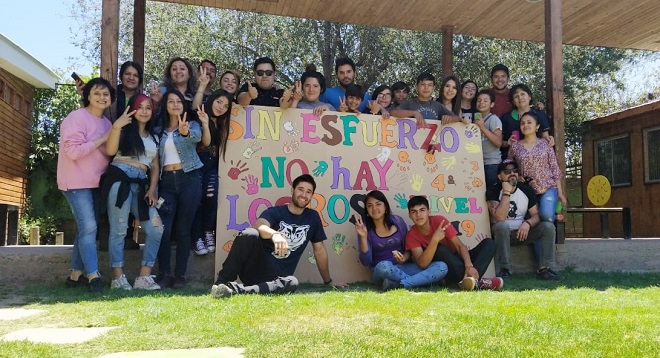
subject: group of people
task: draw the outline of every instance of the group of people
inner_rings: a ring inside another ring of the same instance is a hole
[[[556,201],[566,204],[548,125],[544,111],[531,108],[531,91],[522,83],[508,90],[508,68],[498,64],[491,72],[493,88],[479,91],[475,83],[448,76],[442,81],[440,97],[434,98],[436,78],[428,72],[421,73],[416,81],[417,98],[409,98],[411,88],[403,82],[379,86],[370,95],[355,83],[356,67],[351,58],[338,58],[334,67],[339,86],[326,89],[326,78],[311,65],[291,87],[279,90],[275,85],[276,65],[268,56],[256,59],[253,66],[254,80],[242,84],[238,72],[226,70],[219,77],[219,89],[213,90],[218,72],[214,62],[204,59],[195,70],[189,60],[176,56],[166,65],[161,85],[153,82],[144,87],[142,65],[130,61],[121,65],[117,90],[105,79],[95,78],[86,83],[76,82],[81,96],[81,108],[69,114],[62,123],[57,183],[71,207],[79,228],[72,254],[67,286],[87,286],[91,292],[103,291],[96,251],[97,216],[107,213],[110,229],[108,244],[113,275],[111,289],[138,289],[183,288],[191,249],[199,255],[215,251],[219,159],[225,155],[232,104],[311,109],[316,115],[328,110],[415,119],[419,127],[426,127],[426,120],[440,120],[443,125],[452,122],[474,123],[482,132],[484,162],[494,240],[486,239],[470,251],[460,243],[447,219],[428,215],[429,203],[422,197],[413,197],[407,208],[414,225],[409,231],[401,218],[392,214],[383,192],[370,192],[365,201],[366,217],[356,219],[361,261],[374,270],[374,280],[384,288],[413,287],[443,280],[459,283],[459,287],[502,288],[499,278],[482,278],[490,260],[497,254],[498,277],[511,277],[507,249],[511,241],[533,241],[551,235],[545,223],[553,223]],[[293,246],[284,227],[303,226],[313,246],[317,264],[324,282],[332,285],[323,241],[325,236],[317,214],[306,209],[316,185],[312,176],[304,175],[294,181],[291,204],[266,210],[252,228],[239,234],[213,288],[215,297],[247,292],[277,292],[294,290],[298,281],[292,276],[306,242]],[[140,274],[131,285],[123,272],[123,246],[127,232],[137,218],[146,235]],[[539,245],[539,277],[549,279],[557,276],[550,266],[548,244]],[[176,240],[175,268],[171,270],[171,240]],[[157,260],[159,269],[157,277],[150,274]],[[245,273],[245,261],[254,263]],[[242,284],[234,282],[240,276]]]

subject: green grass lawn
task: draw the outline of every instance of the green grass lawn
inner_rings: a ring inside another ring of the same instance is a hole
[[[43,327],[85,327],[116,326],[120,328],[86,344],[56,345],[21,342],[0,342],[0,357],[91,357],[106,353],[123,351],[230,346],[244,348],[247,357],[574,357],[659,357],[660,350],[660,274],[580,273],[567,271],[562,283],[538,281],[531,274],[519,275],[507,281],[503,292],[458,292],[440,286],[414,291],[397,290],[385,293],[375,291],[373,286],[362,284],[340,291],[312,285],[304,286],[297,294],[278,296],[236,296],[223,300],[211,299],[207,289],[192,288],[181,291],[168,290],[154,293],[134,292],[108,292],[105,296],[94,297],[81,290],[66,290],[61,283],[28,287],[18,291],[0,287],[0,300],[19,297],[26,302],[25,308],[45,309],[45,313],[15,321],[4,321],[0,326],[0,337],[17,329]]]

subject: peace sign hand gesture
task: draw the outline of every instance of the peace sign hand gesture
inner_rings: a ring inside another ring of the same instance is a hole
[[[288,88],[289,89],[285,89],[283,93],[282,100],[284,102],[289,102],[291,99],[293,92],[295,89],[295,85],[293,85]]]
[[[355,226],[356,233],[362,238],[366,238],[367,236],[367,229],[363,222],[361,217],[360,215],[356,215]]]
[[[443,220],[433,234],[432,239],[437,239],[439,243],[440,242],[446,237],[445,231],[451,224],[444,220]]]
[[[204,88],[205,89],[208,85],[210,81],[210,77],[207,72],[207,69],[204,67],[200,67],[200,75],[198,79],[199,85],[200,88]]]
[[[183,116],[182,118],[179,114],[178,127],[179,133],[183,136],[188,136],[190,128],[189,122],[187,120],[187,112],[184,112]]]
[[[296,101],[300,101],[302,98],[301,82],[300,81],[296,81],[294,86],[293,99]]]
[[[132,122],[132,116],[137,112],[136,110],[128,112],[131,108],[127,106],[123,113],[113,124],[113,128],[118,129],[120,129],[124,127]]]
[[[339,109],[340,112],[347,112],[349,108],[348,107],[346,103],[345,96],[343,97],[339,97],[340,104]]]
[[[208,127],[209,122],[209,118],[207,112],[206,114],[205,110],[203,103],[202,105],[197,107],[197,114],[203,127]]]

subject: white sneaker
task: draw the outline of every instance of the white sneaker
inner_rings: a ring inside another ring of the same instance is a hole
[[[464,277],[464,279],[459,282],[458,285],[459,289],[462,290],[467,291],[471,291],[475,289],[477,282],[474,278],[470,277]]]
[[[192,250],[196,253],[195,254],[199,256],[208,254],[209,251],[208,250],[205,245],[204,240],[201,238],[200,238],[196,241],[194,249]]]
[[[152,290],[159,290],[162,288],[154,281],[152,276],[140,276],[135,279],[134,286],[135,289]]]
[[[230,287],[224,284],[217,284],[219,285],[214,285],[212,286],[211,295],[212,297],[217,299],[222,298],[227,298],[231,296],[235,293]]]
[[[216,250],[216,243],[215,236],[213,232],[206,232],[205,235],[205,242],[207,249],[208,253],[214,253]]]
[[[123,273],[120,277],[112,279],[110,288],[113,289],[118,289],[129,290],[129,292],[133,288],[127,280],[124,274]]]

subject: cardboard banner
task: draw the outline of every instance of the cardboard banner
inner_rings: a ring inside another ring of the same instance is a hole
[[[367,192],[378,189],[384,192],[394,213],[403,217],[410,226],[406,203],[411,196],[422,195],[429,199],[431,215],[439,214],[448,218],[459,233],[461,241],[472,248],[481,240],[491,235],[486,201],[480,129],[472,124],[454,123],[442,127],[439,121],[428,121],[430,129],[418,128],[414,119],[383,118],[373,115],[326,112],[320,117],[307,110],[252,106],[244,108],[236,105],[232,112],[230,137],[225,160],[219,159],[219,197],[217,231],[216,272],[221,268],[236,234],[256,221],[263,210],[271,206],[282,205],[291,201],[291,183],[300,174],[308,173],[314,176],[318,186],[309,207],[319,212],[328,240],[324,242],[328,253],[331,277],[337,282],[370,281],[371,271],[359,263],[357,235],[353,225],[348,221],[352,214],[364,214],[363,199]],[[294,275],[302,282],[322,282],[315,264],[312,247],[309,243]],[[428,143],[437,143],[435,154],[427,153]]]

